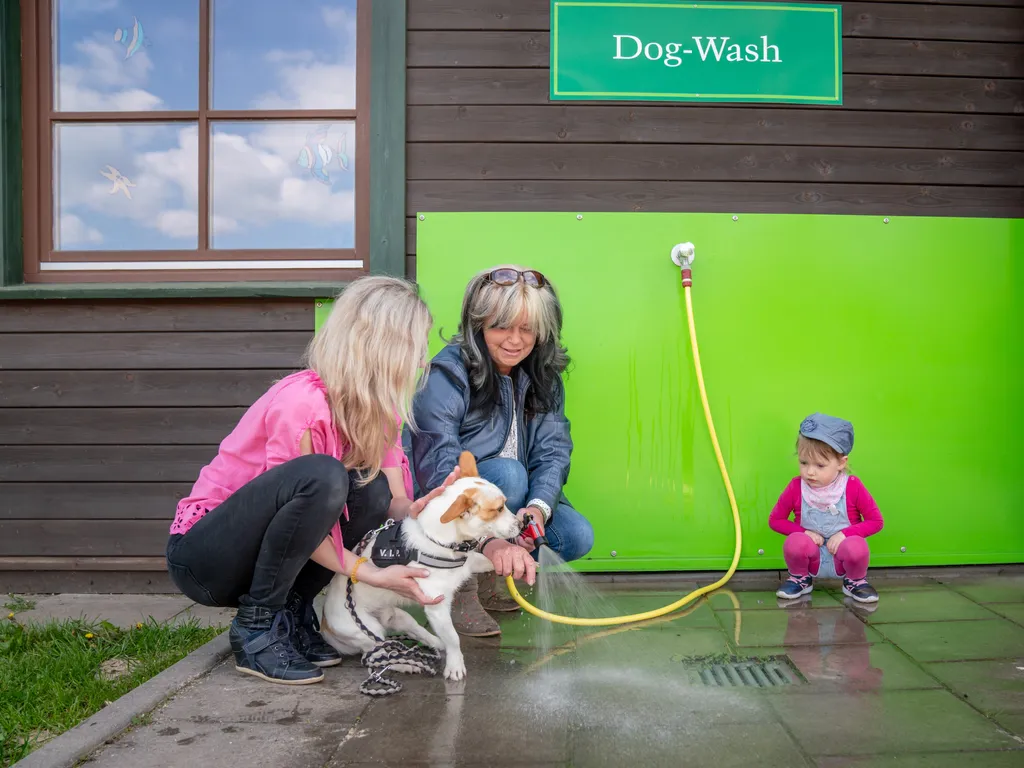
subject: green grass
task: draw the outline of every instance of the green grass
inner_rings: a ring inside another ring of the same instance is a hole
[[[97,623],[75,620],[22,626],[11,620],[1,620],[0,625],[0,768],[7,768],[47,740],[69,729],[183,657],[218,634],[222,629],[202,627],[197,620],[170,625],[150,621],[124,631],[106,622]],[[130,661],[129,670],[119,677],[105,679],[100,673],[101,665],[111,659]]]
[[[8,599],[4,604],[4,608],[13,613],[33,610],[36,605],[35,601],[29,600],[19,595],[8,594]]]

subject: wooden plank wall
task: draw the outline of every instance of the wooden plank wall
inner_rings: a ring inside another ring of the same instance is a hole
[[[422,211],[660,211],[810,213],[1019,217],[1024,215],[1024,0],[926,0],[843,3],[844,106],[836,107],[566,102],[548,101],[549,0],[408,0],[407,267],[415,271],[415,213]]]
[[[126,573],[147,574],[153,590],[167,587],[163,553],[176,502],[189,491],[200,470],[246,409],[274,380],[296,368],[313,329],[314,301],[310,299],[275,301],[222,300],[109,302],[0,302],[0,577],[1,589],[140,589],[138,579],[125,581]],[[34,569],[50,571],[49,578],[27,573]]]

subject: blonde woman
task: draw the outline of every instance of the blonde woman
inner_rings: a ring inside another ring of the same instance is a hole
[[[167,548],[168,571],[183,594],[203,605],[239,607],[228,633],[238,670],[272,682],[296,685],[321,681],[324,667],[341,663],[340,655],[321,637],[312,601],[337,572],[431,605],[414,579],[428,575],[423,569],[395,566],[379,569],[370,562],[358,563],[350,551],[368,531],[378,528],[388,516],[398,519],[419,513],[434,493],[413,503],[411,474],[401,448],[400,426],[410,419],[411,400],[425,362],[432,317],[410,282],[386,277],[365,277],[354,282],[339,297],[326,323],[309,345],[305,357],[306,368],[277,382],[248,409],[232,432],[224,439],[214,460],[202,469],[190,495],[178,504]],[[458,474],[452,471],[439,486],[449,485]]]
[[[570,426],[564,410],[564,390],[561,377],[570,359],[561,343],[562,309],[553,285],[541,272],[509,264],[477,273],[465,291],[459,328],[451,343],[434,357],[426,385],[414,400],[414,415],[419,429],[408,435],[416,481],[421,490],[439,487],[462,449],[475,454],[480,474],[503,489],[510,507],[521,518],[528,513],[542,525],[551,548],[567,561],[585,556],[593,546],[593,530],[586,518],[572,507],[561,491],[569,473],[572,444]],[[500,627],[485,610],[518,610],[517,604],[497,589],[493,572],[466,584],[455,597],[452,616],[458,632],[471,636],[499,635]],[[515,542],[493,541],[484,548],[498,576],[526,574],[530,583],[536,555],[531,542],[520,539]]]

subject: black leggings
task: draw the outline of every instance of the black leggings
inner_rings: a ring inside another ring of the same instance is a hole
[[[342,463],[327,455],[305,455],[273,468],[250,481],[199,520],[184,534],[171,535],[166,549],[169,576],[184,595],[203,605],[220,607],[261,606],[277,611],[284,606],[291,589],[310,600],[331,581],[334,573],[309,559],[312,553],[323,542],[347,503],[350,519],[341,521],[343,545],[351,550],[367,533],[383,524],[393,496],[383,473],[365,486],[356,486],[356,473],[347,471]]]

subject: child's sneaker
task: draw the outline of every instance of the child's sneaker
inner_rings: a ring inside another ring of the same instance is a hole
[[[865,603],[872,603],[877,602],[879,598],[876,590],[864,579],[854,580],[844,577],[843,580],[843,594],[858,602]]]
[[[813,577],[809,574],[800,577],[790,574],[790,576],[780,587],[776,593],[778,597],[786,599],[794,599],[802,596],[811,593],[813,589]]]

